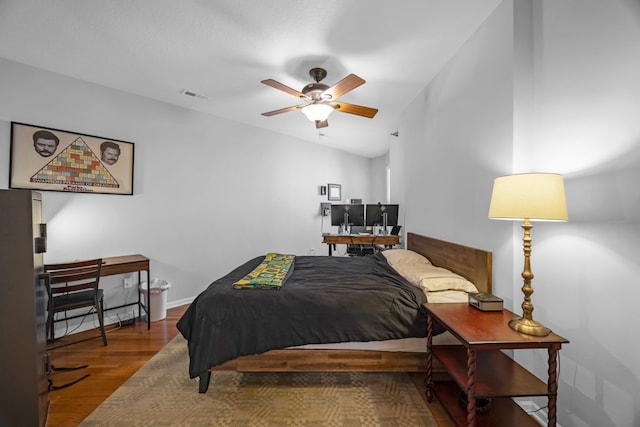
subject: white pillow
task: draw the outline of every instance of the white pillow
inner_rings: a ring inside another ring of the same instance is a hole
[[[391,265],[397,272],[413,285],[420,288],[425,292],[436,292],[450,290],[469,292],[477,292],[477,288],[469,281],[463,277],[444,268],[438,267],[431,264],[418,263],[412,264],[402,264],[395,266]]]
[[[424,264],[431,265],[431,262],[425,257],[413,251],[404,249],[388,249],[381,252],[385,257],[390,265],[395,268],[396,267],[406,265]]]
[[[448,270],[440,267],[432,266],[429,268],[424,268],[427,266],[422,266],[423,268],[418,272],[413,273],[417,275],[412,278],[417,281],[419,287],[425,292],[435,292],[451,290],[469,292],[478,292],[478,291],[474,284],[463,277]]]
[[[432,303],[468,303],[468,293],[463,291],[446,290],[448,291],[430,292],[425,292],[427,298],[427,302]]]

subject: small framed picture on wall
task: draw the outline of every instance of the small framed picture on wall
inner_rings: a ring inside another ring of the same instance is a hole
[[[341,199],[341,185],[339,184],[328,184],[328,200],[331,201],[340,201]]]

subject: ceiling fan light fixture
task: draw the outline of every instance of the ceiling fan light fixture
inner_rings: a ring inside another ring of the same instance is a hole
[[[326,104],[311,104],[302,108],[301,110],[309,120],[313,122],[326,120],[331,113],[334,109],[330,106]]]
[[[336,101],[339,97],[364,84],[365,80],[354,74],[350,74],[331,86],[321,82],[326,75],[326,70],[319,68],[315,68],[310,71],[310,76],[316,81],[305,85],[301,92],[272,79],[261,80],[261,83],[301,99],[304,103],[300,105],[296,105],[262,113],[263,116],[271,116],[297,110],[301,110],[310,121],[315,123],[316,130],[328,126],[328,117],[334,110],[342,113],[346,113],[372,119],[379,109]]]

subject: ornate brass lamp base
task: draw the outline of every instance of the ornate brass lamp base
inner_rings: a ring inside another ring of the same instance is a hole
[[[509,321],[509,326],[516,331],[522,333],[535,336],[548,336],[552,331],[541,324],[531,319],[528,319],[524,317],[518,317],[520,318],[515,318]]]
[[[522,227],[524,231],[523,243],[524,259],[524,268],[522,275],[524,281],[522,289],[524,295],[524,299],[522,304],[523,314],[521,317],[513,319],[509,321],[509,326],[516,331],[526,334],[536,336],[546,336],[550,334],[551,330],[545,327],[541,324],[533,320],[532,315],[534,308],[531,302],[531,296],[533,289],[531,286],[531,282],[534,276],[531,270],[530,264],[531,244],[531,238],[530,231],[532,227],[529,219],[525,218]]]

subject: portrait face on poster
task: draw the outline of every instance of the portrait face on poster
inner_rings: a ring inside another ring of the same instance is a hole
[[[134,143],[22,123],[11,122],[10,188],[30,189],[71,192],[133,195]]]

